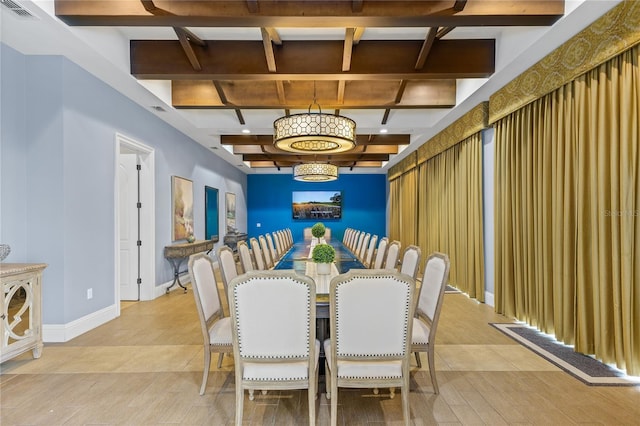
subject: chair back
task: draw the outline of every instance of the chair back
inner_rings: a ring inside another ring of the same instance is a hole
[[[314,363],[313,350],[315,343],[315,324],[316,297],[315,284],[312,278],[290,271],[272,271],[253,271],[235,278],[230,284],[230,309],[233,327],[234,356],[237,362],[273,362],[279,359],[289,362],[309,360]]]
[[[353,251],[356,256],[357,257],[358,257],[362,247],[365,236],[366,235],[364,231],[360,231],[357,240],[355,247]]]
[[[392,270],[396,270],[397,262],[398,264],[399,255],[401,247],[401,242],[395,240],[389,244],[386,255],[384,264],[383,269]]]
[[[373,257],[375,250],[378,238],[378,236],[377,235],[373,235],[370,240],[368,248],[365,256],[363,260],[363,263],[366,268],[370,268]]]
[[[353,251],[355,251],[355,247],[356,249],[358,239],[361,232],[362,231],[356,230],[351,237],[351,240],[349,245],[349,249]]]
[[[245,273],[249,271],[255,270],[251,253],[249,247],[245,241],[238,241],[237,246],[238,253],[241,265]]]
[[[289,227],[285,231],[286,238],[287,242],[287,249],[293,246],[293,240],[292,233]]]
[[[201,325],[201,329],[205,342],[207,346],[211,343],[209,331],[211,325],[214,321],[223,316],[223,312],[221,304],[214,272],[213,262],[206,254],[202,253],[191,255],[188,262],[188,268],[196,306]]]
[[[360,251],[358,252],[357,256],[361,261],[364,260],[364,257],[369,244],[369,241],[371,237],[371,233],[367,233],[364,238],[361,245]]]
[[[221,275],[225,292],[225,298],[228,294],[228,283],[234,278],[238,275],[237,268],[235,260],[233,251],[228,246],[224,245],[218,248],[217,254],[219,265]]]
[[[282,256],[284,251],[282,246],[281,239],[279,231],[276,231],[272,233],[275,245],[276,250],[278,254],[278,256]]]
[[[403,254],[401,268],[400,272],[404,273],[411,276],[412,278],[416,279],[418,274],[419,266],[421,258],[421,250],[418,246],[410,245],[405,250]]]
[[[344,233],[343,235],[343,239],[342,241],[345,246],[346,246],[348,241],[349,235],[351,231],[351,228],[346,228]]]
[[[265,262],[260,245],[258,241],[254,236],[250,240],[251,249],[252,251],[257,271],[258,270],[266,270]]]
[[[415,281],[410,277],[395,271],[379,270],[352,270],[345,274],[339,275],[331,280],[330,295],[330,306],[331,336],[332,348],[336,360],[363,359],[370,360],[379,359],[408,361],[412,329],[412,320],[414,312],[414,304]]]
[[[265,268],[268,269],[273,267],[273,261],[272,259],[270,250],[268,246],[267,241],[264,235],[260,235],[258,238],[265,262]]]
[[[445,254],[436,252],[432,254],[427,258],[418,300],[416,312],[418,316],[426,320],[430,327],[430,335],[429,342],[434,341],[430,338],[435,335],[442,304],[444,297],[445,289],[448,279],[450,264],[449,257]]]
[[[272,236],[272,234],[266,232],[265,236],[271,256],[274,264],[279,260],[280,255],[276,250]]]
[[[388,245],[388,237],[383,237],[380,241],[377,249],[374,263],[370,267],[373,269],[383,269],[384,261],[386,257]]]

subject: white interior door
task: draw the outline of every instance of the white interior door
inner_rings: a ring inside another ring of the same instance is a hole
[[[138,197],[138,173],[136,168],[137,162],[137,153],[121,153],[119,157],[118,177],[119,189],[119,227],[120,249],[119,257],[120,267],[120,300],[139,300],[139,287],[137,283],[138,274],[139,256],[137,243],[138,239],[138,213],[137,209]]]

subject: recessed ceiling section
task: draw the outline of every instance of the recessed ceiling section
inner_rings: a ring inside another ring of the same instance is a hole
[[[271,81],[247,81],[173,80],[172,85],[172,105],[177,108],[227,108],[231,106],[243,109],[307,109],[313,101],[314,83],[310,81],[290,81],[282,82],[282,92],[279,92],[278,83]],[[343,93],[341,97],[339,81],[316,81],[316,100],[323,110],[347,109],[424,108],[449,108],[454,106],[456,101],[456,80],[424,80],[403,82],[402,80],[380,80],[376,81],[348,81],[344,83]],[[401,99],[395,101],[402,84],[406,85]]]
[[[56,16],[69,25],[113,27],[129,37],[130,74],[138,79],[170,82],[171,104],[198,129],[207,129],[207,134],[222,134],[220,143],[251,168],[282,168],[310,161],[350,168],[382,168],[405,147],[420,137],[452,108],[465,90],[467,79],[488,79],[496,72],[496,38],[504,27],[541,27],[553,25],[564,14],[564,0],[460,0],[438,1],[431,0],[393,1],[369,0],[340,1],[212,0],[55,0]],[[345,153],[304,155],[282,151],[273,145],[274,120],[288,115],[310,111],[345,116],[357,122],[357,145]],[[378,134],[383,127],[389,133],[384,135]]]

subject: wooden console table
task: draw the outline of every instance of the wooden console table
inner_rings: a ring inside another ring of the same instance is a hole
[[[2,294],[0,298],[0,314],[1,318],[0,327],[1,338],[0,347],[0,362],[3,362],[31,349],[34,358],[39,358],[42,352],[43,344],[42,340],[41,293],[42,272],[48,264],[0,263],[0,282],[2,289]]]
[[[212,250],[214,244],[213,240],[199,240],[192,243],[184,243],[167,246],[164,249],[164,256],[170,263],[174,269],[174,282],[166,289],[166,293],[169,293],[170,289],[176,284],[183,288],[185,293],[187,292],[187,288],[181,284],[179,277],[180,273],[180,266],[190,255],[204,251],[208,251]]]

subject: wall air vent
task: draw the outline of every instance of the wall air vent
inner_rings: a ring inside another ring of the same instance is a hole
[[[11,11],[17,16],[24,19],[39,19],[35,15],[15,1],[11,0],[0,0],[0,4],[6,8]]]

